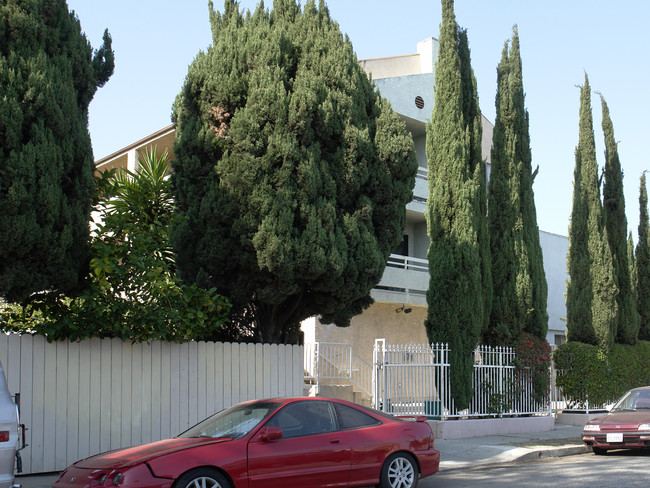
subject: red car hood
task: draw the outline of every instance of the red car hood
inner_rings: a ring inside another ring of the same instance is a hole
[[[210,444],[216,444],[226,442],[232,439],[184,438],[173,438],[147,444],[106,452],[81,460],[74,464],[75,467],[87,469],[114,469],[131,466],[142,463],[154,458],[199,446]]]
[[[625,411],[615,412],[596,418],[589,422],[591,424],[598,424],[602,427],[612,425],[619,425],[622,427],[631,427],[635,428],[644,423],[650,423],[650,410],[644,410],[640,411]]]

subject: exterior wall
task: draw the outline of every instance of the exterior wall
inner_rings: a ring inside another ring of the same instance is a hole
[[[431,37],[422,41],[417,44],[417,54],[390,57],[373,59],[359,60],[360,66],[371,76],[373,80],[377,80],[391,77],[430,73],[434,71],[435,62],[438,56],[438,43],[437,39]]]
[[[350,327],[342,328],[329,324],[322,324],[315,318],[310,319],[308,328],[303,327],[306,342],[327,342],[352,344],[362,358],[367,361],[372,362],[372,349],[376,338],[385,338],[389,344],[416,344],[428,342],[424,325],[427,313],[426,298],[424,294],[406,294],[378,289],[374,289],[371,294],[376,302],[360,315],[353,318]],[[549,326],[547,339],[550,344],[557,344],[556,336],[565,337],[566,303],[565,299],[566,283],[568,276],[566,269],[566,260],[569,244],[567,237],[541,231],[540,238],[548,287],[547,311],[549,316]],[[429,283],[429,273],[387,267],[382,281],[410,289],[427,291]],[[424,252],[425,257],[428,246],[423,241],[419,250],[412,246],[413,240],[409,239],[409,251],[416,255]],[[406,306],[412,308],[412,312],[408,314],[394,312],[401,305],[400,298]],[[426,237],[426,225],[421,223],[419,231],[413,230],[414,235],[423,231]],[[407,233],[416,228],[418,226],[407,226]]]
[[[489,181],[489,174],[491,162],[491,149],[492,145],[493,133],[494,126],[485,116],[481,115],[482,121],[482,154],[487,163],[488,167],[486,176]]]
[[[548,293],[547,310],[549,317],[549,324],[547,339],[550,344],[560,344],[555,340],[557,335],[564,337],[566,328],[566,300],[565,296],[568,277],[567,266],[567,261],[569,246],[569,241],[567,237],[545,232],[540,230],[540,243],[542,248],[544,265],[548,288]]]
[[[435,75],[431,73],[402,76],[398,76],[376,80],[375,84],[379,90],[382,96],[390,101],[392,108],[402,116],[424,124],[427,122],[431,115],[433,108]],[[417,96],[421,97],[423,102],[422,108],[417,107],[415,100]],[[424,125],[421,130],[424,134]],[[420,137],[420,132],[415,134]]]
[[[325,342],[347,344],[352,344],[358,355],[365,361],[372,365],[374,343],[376,338],[385,338],[388,343],[399,344],[428,344],[424,323],[427,313],[426,306],[409,306],[413,310],[409,313],[395,311],[402,304],[376,302],[361,314],[353,318],[349,327],[344,328],[331,324],[322,324],[316,319],[310,319],[310,326],[315,332],[305,334],[306,342],[308,336],[314,337],[316,342]]]
[[[430,244],[430,240],[428,236],[427,231],[426,222],[423,221],[413,225],[414,233],[417,237],[414,239],[413,256],[417,257],[426,258]]]
[[[420,71],[420,58],[418,54],[403,56],[398,56],[387,58],[372,59],[360,60],[359,63],[366,72],[371,73],[374,80],[394,76],[397,74],[418,74]]]
[[[174,143],[175,131],[174,127],[170,125],[146,137],[115,153],[95,162],[96,171],[103,171],[113,169],[126,168],[134,172],[137,168],[137,163],[139,156],[145,152],[156,149],[160,156],[164,150],[168,151],[170,161],[174,159],[174,153],[173,149]]]
[[[423,133],[423,135],[415,136],[413,137],[416,154],[417,161],[420,168],[427,169],[426,146],[426,137]]]
[[[177,344],[154,342],[150,344],[135,344],[114,339],[93,339],[76,342],[65,341],[49,343],[41,336],[0,334],[0,361],[4,367],[10,394],[21,393],[21,421],[26,424],[28,446],[22,453],[24,474],[60,471],[77,460],[101,452],[175,436],[209,415],[238,402],[258,398],[301,396],[303,391],[303,347],[296,346],[213,343],[194,343]]]

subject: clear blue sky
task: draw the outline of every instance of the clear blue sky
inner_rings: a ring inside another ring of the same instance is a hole
[[[637,236],[639,179],[642,171],[649,169],[650,101],[650,56],[648,34],[650,3],[643,0],[550,0],[541,3],[516,0],[455,0],[457,22],[468,31],[473,66],[478,84],[481,109],[487,118],[494,122],[494,99],[496,91],[496,69],[505,41],[511,38],[513,25],[518,24],[522,55],[527,108],[529,112],[533,165],[540,167],[534,188],[540,229],[567,236],[572,201],[574,156],[578,135],[579,85],[583,84],[586,71],[593,90],[594,129],[600,166],[604,164],[604,153],[599,92],[603,94],[609,106],[623,168],[628,228]],[[79,17],[84,31],[95,49],[100,46],[104,27],[110,30],[116,55],[116,71],[106,86],[98,91],[90,107],[90,130],[96,159],[103,157],[169,124],[172,104],[181,87],[189,65],[200,50],[205,50],[211,42],[207,0],[114,0],[107,2],[68,0],[68,5]],[[440,1],[433,0],[328,0],[330,13],[351,40],[359,59],[373,58],[416,53],[416,43],[428,37],[438,37],[441,14]],[[254,9],[258,2],[254,0],[241,0],[241,9]],[[222,10],[223,0],[215,0],[215,9]],[[267,0],[264,5],[271,8],[273,0]]]

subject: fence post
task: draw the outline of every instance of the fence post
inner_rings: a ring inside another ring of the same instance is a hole
[[[320,393],[320,360],[321,362],[320,355],[320,343],[316,341],[315,346],[315,360],[316,358],[315,365],[316,385],[316,389],[315,396],[318,396]]]
[[[385,348],[386,338],[376,339],[373,352],[373,394],[374,408],[385,411],[386,405],[385,392],[386,388],[385,367]],[[381,378],[379,373],[381,369]]]
[[[505,348],[503,347],[497,348],[499,360],[499,400],[500,404],[499,411],[500,411],[499,416],[501,419],[503,416],[503,410],[505,406],[505,400],[506,396],[504,394],[504,370],[503,357],[505,353]]]
[[[352,383],[353,377],[353,356],[352,347],[350,344],[347,348],[349,360],[349,370],[348,376],[350,380],[351,384]]]
[[[444,422],[446,419],[444,404],[448,404],[448,410],[451,414],[451,396],[449,391],[448,368],[447,366],[449,363],[448,351],[449,349],[447,345],[443,343],[439,344],[435,344],[441,353],[441,360],[441,388],[443,395],[444,400],[441,404],[441,411],[442,413],[441,418]]]

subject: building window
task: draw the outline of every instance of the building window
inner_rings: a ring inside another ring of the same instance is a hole
[[[393,254],[395,254],[403,256],[408,256],[408,235],[403,235],[403,237],[401,243],[394,249]]]

